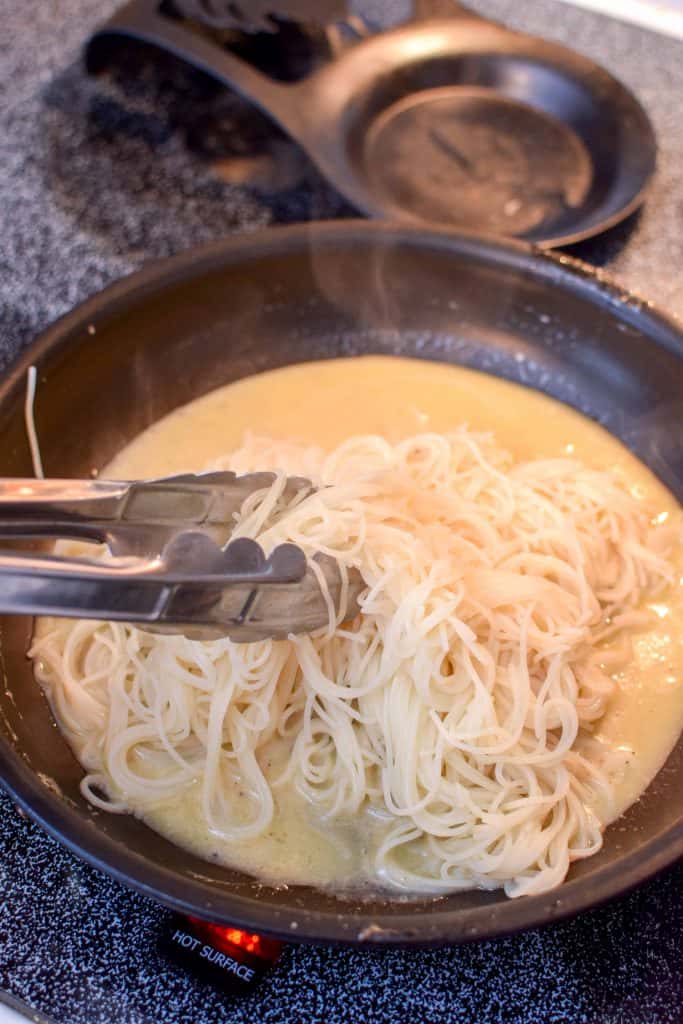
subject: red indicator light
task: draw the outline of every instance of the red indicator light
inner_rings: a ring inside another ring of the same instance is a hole
[[[278,958],[283,947],[283,943],[277,940],[246,932],[230,926],[223,926],[203,921],[194,917],[189,917],[185,919],[190,923],[194,931],[212,945],[224,952],[230,952],[236,948],[261,959],[273,962]]]
[[[283,947],[283,942],[230,926],[219,925],[196,918],[175,916],[171,919],[160,938],[160,949],[185,968],[216,984],[233,991],[250,987],[266,973],[279,957]]]

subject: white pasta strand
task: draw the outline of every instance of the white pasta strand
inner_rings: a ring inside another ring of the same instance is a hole
[[[345,818],[369,809],[386,825],[375,850],[374,875],[386,885],[427,894],[503,886],[510,896],[542,892],[562,882],[571,863],[600,849],[602,826],[597,808],[607,806],[611,795],[609,779],[575,750],[577,738],[602,716],[614,684],[599,666],[595,644],[615,640],[643,622],[639,601],[671,578],[664,532],[653,528],[648,510],[612,476],[566,458],[517,463],[491,437],[462,428],[447,435],[422,434],[393,445],[379,436],[352,437],[332,452],[253,436],[216,466],[241,472],[276,470],[273,487],[250,496],[236,522],[236,534],[257,537],[268,551],[282,541],[295,541],[310,556],[321,551],[338,559],[346,587],[350,569],[359,569],[366,584],[355,622],[339,622],[329,602],[329,624],[314,635],[242,645],[223,640],[202,643],[114,624],[54,622],[41,630],[31,650],[60,724],[88,771],[83,792],[101,808],[143,810],[199,783],[203,816],[212,832],[232,841],[259,836],[272,823],[279,787],[294,785],[322,814]],[[288,763],[279,778],[269,778],[264,763],[272,740],[289,743]],[[308,475],[320,489],[289,502],[282,498],[286,475]]]
[[[34,407],[37,382],[37,368],[32,364],[27,371],[26,391],[24,407],[24,420],[31,456],[34,476],[40,479],[44,477],[43,463],[35,424]]]

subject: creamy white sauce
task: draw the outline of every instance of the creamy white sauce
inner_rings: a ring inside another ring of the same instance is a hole
[[[332,447],[354,433],[379,433],[394,441],[422,430],[446,431],[465,421],[476,430],[491,430],[519,459],[571,454],[597,468],[618,467],[630,484],[662,514],[680,515],[678,503],[647,469],[607,432],[567,407],[540,394],[486,375],[440,364],[385,356],[302,364],[248,378],[208,394],[156,423],[132,442],[101,473],[102,477],[129,478],[156,476],[199,469],[240,445],[246,431]],[[197,786],[157,809],[144,811],[145,820],[157,831],[201,856],[235,866],[264,879],[340,885],[364,876],[383,823],[371,814],[346,823],[320,820],[295,790],[279,789],[273,826],[260,838],[231,844],[212,836],[201,815]],[[656,622],[651,629],[634,637],[632,661],[615,676],[619,687],[596,731],[598,750],[591,753],[612,768],[617,803],[611,816],[618,816],[640,796],[666,759],[683,727],[683,587],[679,583],[655,602]],[[267,751],[274,775],[288,754],[281,742]],[[235,793],[235,810],[239,814],[239,793]],[[679,559],[679,577],[683,575],[683,560]]]

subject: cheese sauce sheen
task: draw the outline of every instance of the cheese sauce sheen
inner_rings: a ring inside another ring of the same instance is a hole
[[[419,432],[447,432],[464,422],[477,431],[489,431],[520,460],[571,455],[598,469],[617,468],[637,495],[646,499],[658,515],[680,516],[680,506],[652,473],[609,433],[570,408],[539,393],[485,374],[443,364],[402,358],[373,356],[300,364],[250,377],[218,389],[168,415],[137,437],[100,473],[105,478],[133,479],[200,470],[241,445],[245,431],[332,448],[353,434],[377,433],[394,442]],[[211,834],[201,815],[198,784],[180,796],[140,815],[153,829],[202,857],[236,867],[266,880],[340,886],[366,876],[375,833],[379,836],[385,823],[369,814],[353,822],[320,821],[295,789],[277,791],[273,824],[261,838],[229,843]],[[683,558],[676,552],[677,583],[654,603],[655,624],[633,637],[633,659],[616,677],[617,689],[596,729],[597,746],[591,745],[592,756],[600,758],[602,749],[611,767],[616,799],[610,818],[618,816],[639,797],[666,760],[683,726]],[[282,742],[268,745],[266,773],[276,775],[289,755]],[[239,794],[235,793],[235,812],[239,817]]]

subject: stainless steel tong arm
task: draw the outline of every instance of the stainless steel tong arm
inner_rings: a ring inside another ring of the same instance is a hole
[[[257,490],[270,488],[277,477],[272,473],[255,473],[239,476],[231,472],[180,475],[151,481],[49,480],[10,478],[0,479],[0,537],[45,536],[79,539],[106,543],[113,554],[135,554],[149,551],[149,544],[155,541],[160,548],[180,529],[195,528],[219,538],[227,539],[245,499]],[[282,493],[284,499],[313,491],[310,481],[292,476],[286,480]]]
[[[286,543],[275,548],[268,557],[255,541],[247,538],[229,539],[243,501],[257,490],[269,490],[278,478],[270,472],[237,476],[229,471],[132,482],[12,479],[0,480],[0,537],[48,537],[105,543],[111,558],[67,557],[61,554],[0,551],[0,612],[75,617],[141,623],[152,629],[207,639],[222,636],[245,641],[311,631],[328,622],[329,610],[318,579],[321,570],[335,606],[341,613],[354,612],[362,581],[353,573],[346,589],[335,560],[317,555],[317,573],[298,546]],[[300,478],[283,479],[278,496],[286,501],[313,492],[311,482]]]

